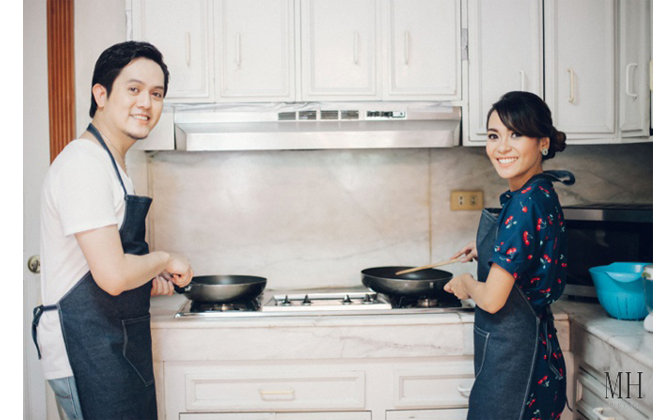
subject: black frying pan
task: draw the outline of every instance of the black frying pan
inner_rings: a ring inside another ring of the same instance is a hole
[[[451,280],[453,276],[452,273],[442,270],[436,269],[427,269],[411,273],[397,275],[394,273],[413,267],[404,267],[397,266],[393,267],[383,267],[369,268],[362,271],[362,281],[363,285],[376,292],[393,296],[422,297],[439,297],[448,294],[443,289],[447,282]]]
[[[175,286],[175,291],[182,293],[188,298],[194,301],[210,303],[224,303],[242,300],[249,300],[258,297],[263,291],[267,283],[267,279],[262,277],[243,275],[208,275],[193,277],[191,283],[184,288]]]

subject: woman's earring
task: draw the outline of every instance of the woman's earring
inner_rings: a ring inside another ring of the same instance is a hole
[[[541,153],[543,156],[547,156],[549,152],[547,147],[546,149],[542,149],[541,152]]]

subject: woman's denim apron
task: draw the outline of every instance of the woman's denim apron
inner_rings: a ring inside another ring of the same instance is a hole
[[[469,399],[468,420],[488,420],[492,419],[509,420],[521,419],[524,413],[526,399],[531,386],[533,369],[540,350],[538,336],[541,331],[553,330],[553,316],[548,305],[543,313],[536,314],[520,288],[515,283],[505,304],[495,315],[475,307],[474,346],[475,379]],[[498,213],[484,208],[478,228],[476,242],[478,257],[477,275],[480,282],[485,282],[490,271],[489,260],[492,255],[497,234],[497,225]],[[536,176],[562,182],[568,185],[574,183],[574,177],[568,171],[548,171]],[[571,178],[567,180],[559,179],[565,177]]]
[[[99,287],[89,271],[57,304],[34,309],[33,336],[36,345],[36,327],[43,311],[58,309],[68,358],[73,371],[84,419],[157,419],[156,396],[152,360],[152,346],[149,315],[151,282],[113,297]],[[119,231],[124,253],[138,255],[148,254],[149,249],[145,239],[145,221],[152,198],[127,194],[114,158],[96,128],[91,123],[86,129],[93,134],[109,154],[124,191],[126,205],[124,221]]]

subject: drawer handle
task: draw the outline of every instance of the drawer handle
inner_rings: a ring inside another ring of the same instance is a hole
[[[604,409],[603,407],[595,407],[597,408],[593,408],[592,412],[597,416],[598,420],[616,420],[616,418],[615,417],[607,416],[603,415]]]
[[[457,385],[457,389],[462,396],[466,398],[469,398],[472,388],[473,387],[467,388],[463,387],[459,385],[458,387]]]
[[[270,391],[260,390],[259,392],[263,400],[268,401],[289,401],[295,399],[295,391],[292,389],[288,390],[284,390]]]

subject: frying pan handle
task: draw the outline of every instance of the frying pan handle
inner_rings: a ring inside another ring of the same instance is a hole
[[[191,284],[190,284],[185,287],[183,287],[177,286],[175,283],[174,287],[174,291],[181,294],[187,293],[189,292],[191,288]]]

